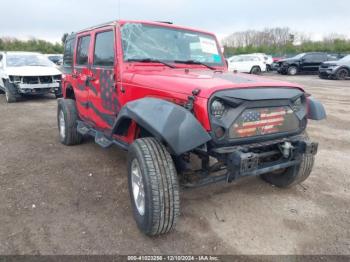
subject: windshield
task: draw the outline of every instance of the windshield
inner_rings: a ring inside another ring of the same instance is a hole
[[[191,60],[215,66],[223,66],[222,58],[215,38],[211,35],[192,31],[170,28],[159,26],[147,25],[139,23],[125,23],[121,30],[124,61],[133,60],[141,60],[145,59],[158,60],[169,62],[180,61],[187,61]]]
[[[8,54],[6,57],[6,63],[8,67],[12,67],[31,66],[42,66],[51,67],[55,65],[46,57],[42,55],[38,54]]]
[[[241,60],[241,57],[239,56],[234,56],[228,59],[230,62],[236,62]]]
[[[305,54],[306,53],[303,53],[299,54],[291,58],[292,59],[298,59],[302,58]]]

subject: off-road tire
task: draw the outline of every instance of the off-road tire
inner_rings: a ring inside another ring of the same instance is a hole
[[[291,76],[297,75],[298,72],[298,68],[295,66],[289,66],[287,70],[287,74],[289,75],[293,75]]]
[[[176,170],[172,159],[166,147],[153,138],[142,138],[137,140],[129,147],[128,162],[128,180],[131,203],[135,220],[140,230],[145,234],[151,236],[160,235],[168,232],[175,226],[179,213],[180,208],[179,191],[179,187]],[[132,179],[132,164],[135,159],[138,163],[141,174],[144,192],[144,214],[141,215],[136,206],[133,192]]]
[[[78,115],[76,107],[75,100],[69,99],[59,99],[58,102],[57,120],[58,124],[60,142],[65,145],[76,145],[81,143],[82,141],[83,136],[77,131],[77,125]],[[61,113],[63,113],[64,120],[64,124],[65,126],[63,131],[60,125],[60,121],[62,116]]]
[[[335,75],[335,79],[340,80],[344,80],[348,78],[349,76],[349,71],[345,68],[342,68],[338,69],[338,70]]]
[[[286,188],[291,187],[304,181],[308,178],[312,170],[314,162],[314,155],[310,154],[303,154],[301,157],[301,164],[287,168],[280,171],[264,174],[260,177],[265,181],[271,184],[281,188]],[[305,133],[305,139],[309,139],[307,135]]]
[[[262,72],[260,67],[258,66],[253,66],[250,72],[251,74],[260,75],[261,73]]]

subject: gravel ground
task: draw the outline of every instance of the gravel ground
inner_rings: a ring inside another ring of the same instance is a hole
[[[132,217],[127,187],[126,164],[126,153],[116,148],[104,150],[90,140],[79,146],[65,147],[59,143],[56,122],[56,102],[52,97],[36,98],[13,104],[6,104],[4,95],[0,95],[0,254],[204,254],[350,254],[350,118],[350,81],[334,81],[322,80],[315,76],[303,76],[289,77],[270,74],[269,77],[300,83],[305,86],[306,90],[324,103],[328,114],[328,120],[319,122],[311,122],[308,129],[311,138],[321,143],[313,172],[307,181],[291,189],[282,190],[271,186],[254,177],[240,180],[232,184],[218,184],[181,193],[181,216],[175,231],[165,236],[149,238],[139,232]]]

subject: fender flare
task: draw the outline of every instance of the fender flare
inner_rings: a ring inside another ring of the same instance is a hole
[[[315,120],[321,120],[326,119],[326,112],[324,106],[317,100],[312,97],[308,97],[308,116],[307,114],[308,119]]]
[[[118,114],[112,129],[112,134],[121,134],[127,130],[132,120],[133,120],[140,126],[155,137],[168,145],[172,154],[179,155],[192,150],[208,142],[211,138],[207,131],[202,126],[190,111],[176,104],[160,99],[146,97],[127,103]]]

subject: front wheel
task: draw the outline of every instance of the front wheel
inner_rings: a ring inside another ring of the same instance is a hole
[[[314,155],[310,154],[303,154],[301,157],[301,164],[287,168],[270,173],[264,174],[260,177],[265,181],[271,184],[281,188],[286,188],[291,187],[304,181],[308,178],[312,170],[314,163]]]
[[[347,69],[343,68],[339,69],[336,73],[335,78],[338,80],[344,80],[349,77],[349,71]]]
[[[20,95],[14,85],[7,80],[5,80],[4,83],[5,89],[4,87],[5,96],[7,103],[13,103],[17,102],[20,97]]]
[[[297,74],[298,72],[298,68],[295,66],[290,66],[287,71],[288,75],[292,75],[293,76]]]
[[[167,233],[175,226],[179,213],[180,206],[179,193],[179,188],[177,176],[173,161],[169,153],[165,147],[154,138],[142,138],[135,141],[129,148],[128,161],[128,182],[131,201],[134,217],[139,228],[145,234],[151,236]]]
[[[254,66],[251,70],[251,72],[249,73],[253,74],[260,75],[261,73],[262,72],[260,67],[258,66]]]

